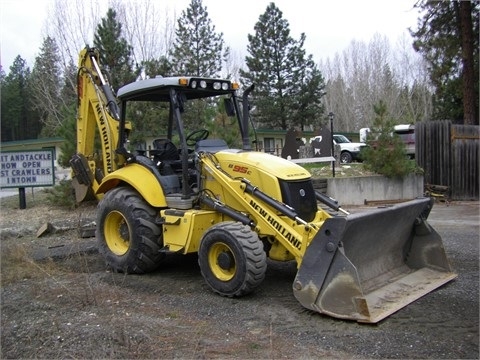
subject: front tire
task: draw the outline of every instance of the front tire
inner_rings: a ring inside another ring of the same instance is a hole
[[[256,233],[252,231],[249,227],[237,222],[225,222],[213,226],[205,233],[201,241],[198,256],[198,260],[202,275],[207,283],[213,291],[223,296],[232,297],[237,297],[245,295],[252,292],[255,288],[259,286],[264,279],[267,266],[265,250],[264,252],[263,245]]]
[[[121,186],[107,192],[98,205],[96,235],[99,251],[109,266],[115,271],[129,273],[145,273],[156,269],[165,255],[159,251],[163,245],[162,228],[154,222],[158,212],[147,203],[133,188]]]
[[[344,152],[342,152],[340,156],[340,162],[344,164],[347,163],[351,163],[353,160],[352,154],[346,151]]]

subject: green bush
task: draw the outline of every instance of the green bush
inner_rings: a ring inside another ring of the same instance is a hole
[[[47,200],[50,204],[54,205],[68,208],[73,209],[77,207],[75,196],[71,180],[61,180],[58,184],[50,188],[47,188],[44,190],[47,194]]]

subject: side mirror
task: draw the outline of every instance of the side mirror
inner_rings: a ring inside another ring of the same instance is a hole
[[[184,111],[184,105],[187,99],[185,94],[183,92],[179,92],[178,94],[177,92],[177,99],[180,112],[183,113]]]
[[[235,115],[235,111],[233,103],[232,98],[224,98],[224,104],[225,110],[227,114],[227,115],[231,117]]]

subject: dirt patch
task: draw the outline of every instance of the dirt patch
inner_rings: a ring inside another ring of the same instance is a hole
[[[15,209],[15,203],[2,200],[1,229],[2,282],[1,303],[1,358],[212,358],[225,359],[270,358],[303,359],[326,358],[454,358],[473,359],[479,356],[478,202],[435,206],[431,216],[431,223],[442,236],[453,267],[459,274],[457,279],[413,303],[376,325],[367,325],[335,319],[308,311],[297,302],[292,293],[292,283],[296,273],[296,264],[269,262],[265,282],[252,295],[237,299],[223,298],[211,292],[202,279],[196,256],[171,255],[157,272],[144,275],[126,275],[109,272],[95,249],[95,239],[79,237],[78,226],[94,219],[95,204],[88,204],[73,210],[59,209],[45,204],[38,199],[24,210]],[[62,230],[37,238],[36,230],[47,221]],[[362,207],[354,211],[369,211]]]

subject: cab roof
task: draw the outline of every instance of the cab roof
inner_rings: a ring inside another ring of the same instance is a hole
[[[232,94],[236,90],[230,80],[195,77],[184,77],[158,77],[137,81],[126,85],[120,88],[117,93],[117,97],[122,101],[161,101],[170,102],[170,90],[174,89],[183,93],[187,99],[193,99]],[[200,82],[205,82],[206,86],[202,88],[199,86]],[[227,84],[227,89],[223,90],[221,84]],[[220,84],[220,89],[214,88],[214,84]]]

